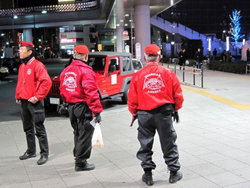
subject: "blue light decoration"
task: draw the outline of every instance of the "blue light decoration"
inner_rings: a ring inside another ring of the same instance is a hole
[[[230,29],[229,34],[231,34],[230,39],[231,37],[234,41],[235,39],[235,46],[237,46],[238,42],[238,40],[244,37],[246,35],[240,35],[240,32],[241,28],[239,20],[240,20],[242,16],[240,15],[240,11],[235,10],[233,11],[232,12],[232,17],[230,14],[229,16],[231,20],[232,23],[230,23],[231,28]]]

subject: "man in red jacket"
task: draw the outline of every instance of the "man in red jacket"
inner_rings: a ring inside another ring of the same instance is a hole
[[[134,117],[138,116],[138,122],[139,126],[138,131],[138,139],[141,146],[136,157],[142,161],[141,165],[145,173],[142,175],[142,181],[149,185],[153,185],[152,170],[156,168],[155,164],[152,160],[153,151],[152,150],[155,134],[157,130],[159,136],[164,159],[170,171],[169,183],[174,183],[182,178],[182,173],[179,171],[180,167],[178,150],[175,142],[177,137],[176,133],[173,127],[172,116],[174,113],[174,118],[178,123],[178,111],[182,106],[183,101],[184,101],[181,87],[179,81],[176,76],[171,70],[159,65],[159,60],[161,59],[160,48],[154,44],[146,46],[144,58],[146,61],[146,66],[137,72],[132,78],[130,85],[128,96],[128,106],[129,110]]]
[[[96,83],[96,76],[92,68],[87,64],[89,51],[86,45],[79,45],[74,48],[74,53],[73,57],[74,59],[69,66],[64,69],[60,76],[60,93],[64,101],[69,104],[69,115],[71,124],[74,131],[74,148],[73,152],[75,159],[75,170],[80,171],[93,170],[96,166],[93,164],[89,164],[86,160],[90,158],[92,146],[92,142],[91,142],[94,129],[90,123],[95,116],[95,122],[100,122],[101,118],[100,114],[102,111],[102,105],[101,105],[98,91],[98,87]]]
[[[45,115],[43,99],[45,98],[51,88],[52,82],[48,74],[45,66],[39,61],[34,58],[35,51],[33,43],[29,42],[22,41],[19,53],[22,64],[19,68],[18,79],[15,98],[17,103],[21,105],[21,114],[23,125],[24,132],[26,133],[27,145],[27,150],[23,155],[18,158],[21,160],[25,160],[32,157],[36,157],[36,147],[35,134],[39,140],[40,152],[41,156],[37,163],[39,166],[47,162],[49,153],[49,149],[46,131],[44,124],[45,119]]]

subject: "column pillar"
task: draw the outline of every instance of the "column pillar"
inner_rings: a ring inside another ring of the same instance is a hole
[[[93,48],[93,47],[90,42],[90,26],[84,26],[83,29],[83,33],[84,33],[83,37],[84,39],[84,43],[83,41],[84,45],[86,45],[89,49]]]
[[[123,43],[124,45],[123,40],[123,33],[124,27],[123,26],[119,26],[116,28],[116,32],[117,40],[116,38],[117,46],[116,44],[117,50],[117,52],[123,52],[123,47],[124,49]]]
[[[23,41],[33,42],[32,29],[24,29],[23,32]]]
[[[137,42],[141,44],[141,60],[144,61],[144,57],[143,59],[144,53],[144,48],[151,43],[151,37],[150,18],[150,11],[149,0],[137,0],[135,4],[135,40],[136,44]]]
[[[120,21],[125,19],[124,18],[123,1],[119,0],[117,1],[116,2],[116,8],[117,16],[116,23],[117,21],[116,25],[116,44],[117,52],[123,52],[124,50],[123,32],[124,30],[124,22],[122,22]],[[118,23],[119,25],[118,27],[117,25]]]

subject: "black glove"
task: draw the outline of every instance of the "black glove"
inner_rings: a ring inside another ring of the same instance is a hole
[[[176,123],[179,123],[179,116],[178,111],[175,111],[173,114],[173,121],[176,121]]]
[[[133,115],[132,120],[130,126],[133,126],[134,121],[137,119],[137,114],[135,115]]]
[[[101,117],[100,113],[96,113],[95,116],[95,123],[100,123],[101,121]]]

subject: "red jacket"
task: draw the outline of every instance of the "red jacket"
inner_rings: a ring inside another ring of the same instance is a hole
[[[15,98],[18,99],[25,99],[27,100],[34,96],[39,100],[43,100],[45,98],[49,91],[52,85],[52,82],[50,77],[44,64],[32,57],[26,64],[23,63],[19,68],[18,79]]]
[[[130,85],[128,96],[128,106],[129,110],[132,114],[136,114],[138,110],[151,110],[165,104],[175,104],[175,109],[176,111],[180,109],[184,100],[180,83],[174,72],[160,65],[156,62],[149,62],[146,66],[137,72],[135,74],[132,78]]]
[[[60,93],[64,101],[65,101],[69,103],[86,102],[91,111],[95,114],[98,113],[102,112],[102,106],[100,102],[100,99],[98,91],[98,87],[96,83],[96,77],[95,73],[90,66],[89,66],[82,62],[78,60],[74,60],[69,66],[64,69],[60,76]]]

